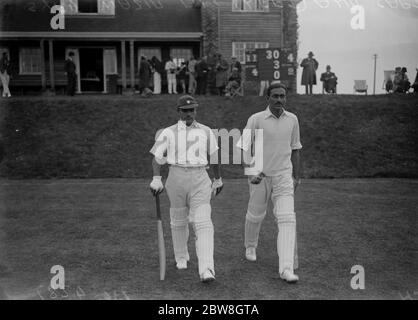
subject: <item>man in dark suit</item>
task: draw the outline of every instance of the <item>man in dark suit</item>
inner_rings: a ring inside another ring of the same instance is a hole
[[[76,66],[73,60],[74,54],[74,52],[70,52],[68,57],[66,61],[65,62],[65,71],[67,75],[67,95],[73,96],[75,95],[76,87],[76,81],[77,77],[76,70]]]
[[[326,70],[326,72],[321,74],[321,78],[320,79],[323,83],[324,91],[327,93],[336,93],[337,78],[335,74],[336,73],[331,72],[331,68],[330,65],[327,65]]]
[[[196,82],[197,80],[196,93],[198,95],[204,95],[206,94],[207,80],[208,75],[209,67],[206,61],[206,57],[201,57],[195,67],[196,73]]]

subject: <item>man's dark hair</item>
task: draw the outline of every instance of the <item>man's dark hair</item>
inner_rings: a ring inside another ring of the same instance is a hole
[[[267,90],[267,96],[269,97],[271,93],[272,90],[277,88],[281,88],[285,90],[287,94],[288,89],[287,89],[286,85],[285,85],[282,83],[274,83],[270,85]]]
[[[70,51],[72,52],[69,52],[69,56],[74,56],[74,52]]]

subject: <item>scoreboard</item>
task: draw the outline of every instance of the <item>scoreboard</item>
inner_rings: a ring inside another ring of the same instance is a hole
[[[265,49],[256,49],[258,81],[288,81],[293,79],[296,75],[296,69],[295,60],[293,54],[289,48],[269,48]]]
[[[245,54],[245,79],[248,81],[258,81],[257,57],[257,52],[254,50],[250,50],[252,51],[246,51]]]

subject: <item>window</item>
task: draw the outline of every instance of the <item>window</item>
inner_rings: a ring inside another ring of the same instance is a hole
[[[78,12],[81,13],[98,13],[98,2],[94,0],[78,0]]]
[[[41,49],[39,48],[20,48],[19,53],[19,70],[20,74],[41,74]]]
[[[149,61],[153,56],[155,56],[161,61],[161,49],[158,47],[143,47],[138,49],[138,58],[140,61],[141,56],[145,56]]]
[[[233,42],[232,45],[232,56],[235,56],[240,63],[245,64],[245,51],[264,48],[268,48],[270,43],[266,42]]]
[[[269,0],[233,0],[232,3],[232,11],[235,12],[268,12],[269,10]]]
[[[118,74],[117,70],[117,66],[116,49],[104,49],[104,61],[105,73],[108,74]]]
[[[189,61],[192,55],[192,49],[190,48],[170,48],[170,55],[177,66],[180,67],[182,62]]]
[[[65,10],[65,15],[115,15],[115,0],[61,0],[61,4]]]
[[[6,51],[8,58],[9,56],[9,60],[10,58],[9,49],[6,47],[0,47],[0,57],[2,57],[4,51],[5,53]]]

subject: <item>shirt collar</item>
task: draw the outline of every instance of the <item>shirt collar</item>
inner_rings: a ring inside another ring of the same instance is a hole
[[[266,113],[265,119],[270,118],[268,117],[273,117],[277,119],[278,119],[271,111],[269,107],[268,105],[265,111]],[[283,111],[280,117],[285,116],[289,115],[288,114],[287,112],[283,107]]]
[[[178,129],[181,130],[186,130],[187,128],[186,122],[181,120],[179,120],[178,123]],[[194,120],[192,124],[188,127],[191,128],[198,128],[198,123]]]

